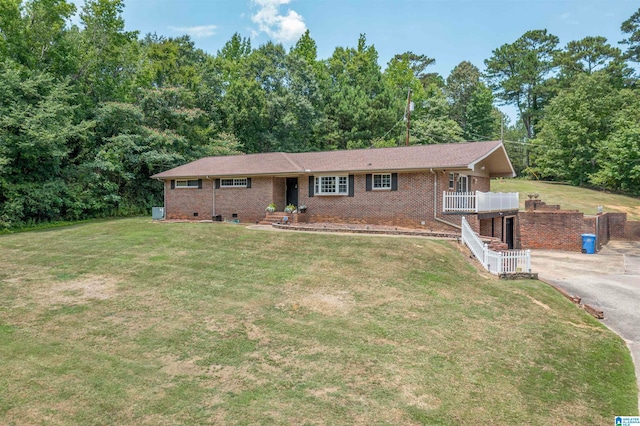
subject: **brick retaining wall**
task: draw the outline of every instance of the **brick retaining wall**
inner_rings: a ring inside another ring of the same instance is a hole
[[[546,249],[582,252],[582,234],[596,234],[598,251],[612,239],[622,239],[627,238],[631,239],[640,237],[640,222],[636,228],[633,222],[626,222],[626,213],[606,213],[593,216],[584,216],[583,212],[559,210],[554,207],[550,208],[537,200],[526,203],[531,210],[518,212],[519,226],[518,232],[519,240],[519,247],[526,249]],[[533,207],[538,207],[538,210],[533,210]]]
[[[520,244],[522,249],[547,249],[573,251],[581,251],[581,236],[584,226],[583,213],[578,212],[557,210],[555,211],[531,211],[519,212],[518,217]]]

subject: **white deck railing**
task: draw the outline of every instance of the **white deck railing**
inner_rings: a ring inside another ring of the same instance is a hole
[[[462,242],[467,245],[473,254],[490,273],[497,274],[523,272],[531,272],[531,259],[530,250],[510,250],[498,252],[489,249],[487,244],[482,242],[475,232],[471,228],[464,217],[462,219]]]
[[[499,211],[518,210],[519,206],[519,193],[506,193],[484,192],[479,191],[471,192],[451,192],[443,191],[443,212],[492,212]]]
[[[476,203],[476,194],[473,192],[445,192],[443,194],[443,212],[477,212]]]

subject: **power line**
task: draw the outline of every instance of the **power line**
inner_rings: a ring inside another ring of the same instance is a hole
[[[399,123],[404,121],[404,117],[403,117],[395,123],[382,137],[381,139],[384,139]]]

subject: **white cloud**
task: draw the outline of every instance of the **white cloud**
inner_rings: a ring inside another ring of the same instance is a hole
[[[293,10],[288,10],[285,15],[281,14],[279,10],[281,6],[290,3],[291,0],[252,0],[253,4],[257,5],[259,9],[251,18],[254,23],[258,24],[260,31],[264,32],[272,38],[280,42],[292,42],[298,39],[307,29],[302,16]]]
[[[204,25],[202,26],[184,27],[180,27],[168,26],[173,31],[178,32],[185,33],[194,38],[204,38],[212,36],[216,34],[217,26],[215,25]]]

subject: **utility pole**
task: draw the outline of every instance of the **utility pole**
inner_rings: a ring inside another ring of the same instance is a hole
[[[408,97],[406,111],[407,124],[406,139],[406,146],[409,146],[410,129],[410,125],[411,105],[411,90],[409,87],[408,93]]]

